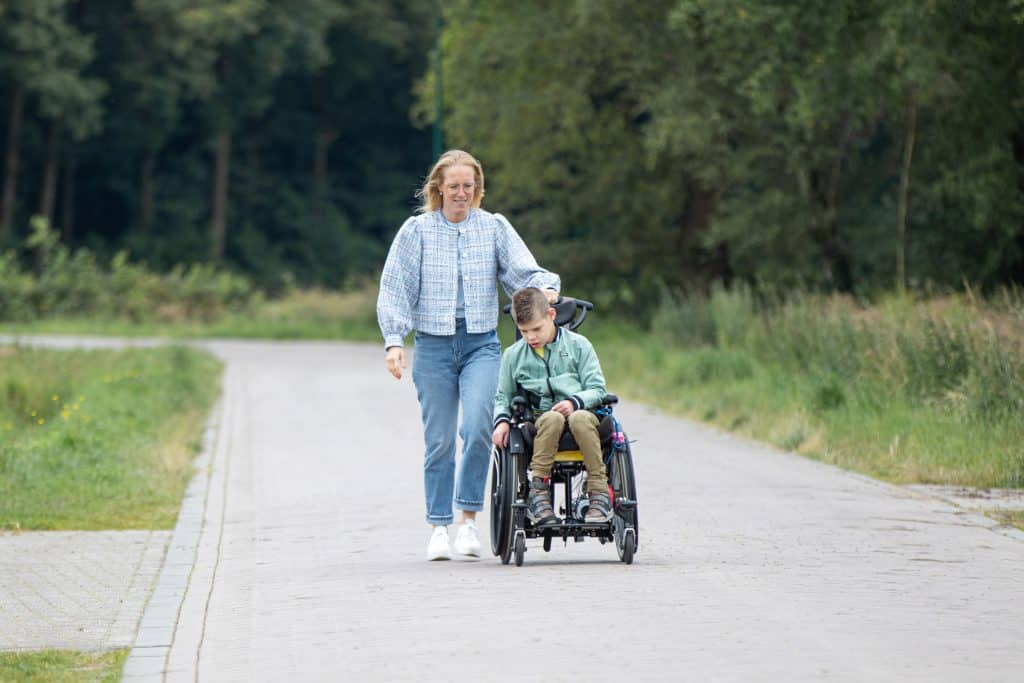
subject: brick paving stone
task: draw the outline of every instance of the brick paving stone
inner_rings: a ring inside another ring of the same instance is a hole
[[[160,567],[170,535],[169,531],[105,531],[85,532],[47,532],[0,533],[0,650],[68,649],[91,650],[128,647],[133,644],[140,616]]]

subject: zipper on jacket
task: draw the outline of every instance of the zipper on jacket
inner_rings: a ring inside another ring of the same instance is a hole
[[[555,394],[551,382],[551,377],[550,366],[547,357],[548,353],[548,349],[546,347],[545,352],[545,357],[541,360],[543,360],[546,368],[547,374],[547,384],[553,403],[555,400]]]
[[[545,352],[542,358],[545,365],[547,376],[547,385],[553,402],[555,402],[556,397],[551,382],[551,374],[549,361],[550,353],[550,344],[553,344],[557,342],[561,331],[556,328],[556,335],[554,340],[549,344],[545,344]]]

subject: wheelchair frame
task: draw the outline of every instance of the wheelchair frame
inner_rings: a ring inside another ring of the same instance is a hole
[[[506,565],[514,558],[517,567],[523,564],[527,538],[542,538],[544,551],[550,551],[553,538],[561,538],[565,544],[571,536],[578,543],[589,537],[598,538],[601,543],[614,542],[619,559],[629,565],[639,548],[639,531],[637,510],[636,481],[629,441],[626,437],[621,446],[609,445],[610,453],[604,452],[609,482],[613,497],[613,516],[609,522],[589,523],[584,521],[585,510],[582,491],[574,496],[573,481],[586,470],[577,452],[560,451],[556,456],[551,478],[553,490],[560,483],[564,488],[564,507],[560,508],[562,520],[559,524],[534,525],[526,516],[526,501],[529,491],[528,467],[531,456],[523,435],[522,427],[533,420],[527,399],[517,395],[512,401],[512,424],[507,448],[496,447],[492,450],[490,516],[490,534],[492,551]],[[580,325],[593,304],[581,300],[562,298],[555,306],[558,313],[556,321],[574,331]],[[619,402],[615,395],[608,394],[603,405],[610,409]]]

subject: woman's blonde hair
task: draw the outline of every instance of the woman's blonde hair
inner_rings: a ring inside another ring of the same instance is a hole
[[[471,167],[474,171],[475,185],[473,197],[471,203],[471,208],[479,208],[484,194],[484,174],[480,162],[467,152],[460,150],[450,150],[441,155],[435,164],[421,189],[417,191],[416,196],[423,201],[417,211],[424,212],[431,212],[439,209],[444,205],[440,189],[443,182],[445,170],[451,166],[464,165]]]

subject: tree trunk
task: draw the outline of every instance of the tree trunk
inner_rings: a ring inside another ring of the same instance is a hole
[[[905,291],[907,282],[906,269],[906,249],[907,245],[906,228],[906,221],[908,206],[908,197],[911,165],[916,132],[917,106],[912,99],[908,107],[907,128],[907,134],[903,154],[903,159],[900,180],[898,215],[897,270],[897,287],[901,292]]]
[[[0,202],[0,239],[6,239],[12,235],[12,225],[19,161],[19,155],[18,144],[22,119],[25,92],[23,85],[17,84],[12,96],[8,130],[5,164],[5,171],[2,194]]]
[[[317,132],[314,140],[313,197],[313,215],[317,217],[322,215],[323,202],[326,201],[328,185],[328,155],[331,146],[339,136],[337,129],[322,129]]]
[[[841,291],[850,291],[853,287],[853,275],[849,247],[841,232],[838,217],[838,198],[842,175],[842,166],[853,131],[852,119],[848,118],[843,125],[838,147],[829,173],[827,187],[824,198],[825,206],[822,223],[824,228],[825,250],[829,260],[829,268],[832,275],[832,285]]]
[[[687,199],[681,217],[680,230],[675,251],[682,257],[707,233],[710,228],[712,218],[717,208],[717,192],[706,188],[703,184],[692,178],[686,178],[685,183]],[[705,281],[720,280],[727,281],[729,277],[726,259],[721,258],[725,252],[719,252],[704,261],[703,273]]]
[[[45,168],[39,205],[38,214],[45,218],[48,226],[53,227],[54,208],[56,201],[57,184],[59,169],[59,152],[62,124],[59,117],[52,122],[47,142]]]
[[[211,256],[214,261],[223,259],[226,237],[226,216],[229,174],[229,168],[231,145],[231,134],[227,131],[221,131],[216,137],[214,179],[212,203],[211,240]]]
[[[140,231],[147,234],[152,230],[155,208],[154,198],[155,192],[155,166],[156,156],[154,152],[147,151],[141,163],[140,170]]]
[[[62,217],[61,224],[63,236],[63,241],[67,244],[71,244],[74,233],[75,182],[76,180],[76,172],[74,158],[69,158],[66,163],[64,169],[64,180],[62,184],[63,193],[62,202]]]

